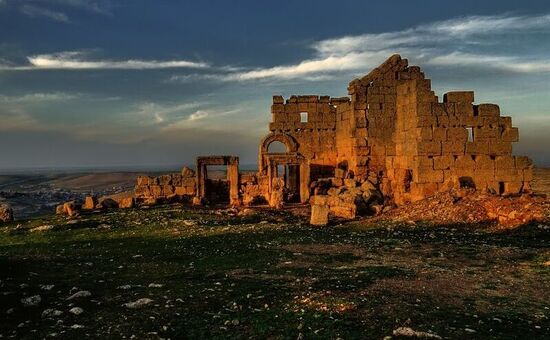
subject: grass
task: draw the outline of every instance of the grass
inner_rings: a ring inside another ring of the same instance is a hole
[[[175,205],[147,210],[132,210],[85,215],[73,223],[56,216],[20,222],[22,226],[8,225],[0,233],[0,333],[3,338],[76,338],[86,336],[94,338],[264,338],[283,339],[310,338],[333,339],[369,338],[380,339],[402,326],[435,333],[445,338],[550,338],[550,267],[544,263],[550,260],[550,232],[534,224],[511,231],[494,232],[489,229],[422,225],[372,225],[365,221],[314,229],[296,218],[281,212],[261,213],[250,216],[225,216],[202,210],[187,210]],[[128,309],[122,304],[148,297],[154,302],[140,309]],[[92,297],[66,301],[74,287],[92,292]],[[43,298],[37,307],[22,307],[21,298],[36,294]],[[48,318],[40,316],[47,307],[63,311],[63,315]],[[45,224],[54,226],[53,231],[29,232],[31,228]],[[83,307],[84,313],[76,317],[67,311],[74,306]],[[43,290],[40,285],[55,285],[51,290]],[[162,284],[161,288],[149,287],[150,283]],[[73,329],[76,323],[84,328]]]

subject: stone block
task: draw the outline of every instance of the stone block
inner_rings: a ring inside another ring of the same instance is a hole
[[[344,185],[344,179],[342,178],[338,178],[334,177],[329,179],[331,180],[331,185],[334,187],[339,187]]]
[[[518,142],[519,138],[519,132],[518,128],[514,127],[510,127],[503,130],[501,137],[503,142]]]
[[[435,141],[446,141],[447,139],[447,129],[442,127],[433,127],[433,133],[432,140]]]
[[[477,115],[481,117],[498,117],[500,114],[500,109],[498,105],[494,104],[479,104],[477,107]]]
[[[451,91],[453,92],[448,92],[444,94],[443,99],[444,103],[473,103],[474,101],[474,92],[472,91]]]
[[[415,160],[415,165],[414,163],[415,168],[417,168],[421,170],[424,169],[434,169],[434,159],[430,157],[426,156],[417,156],[413,159]]]
[[[353,188],[357,187],[357,181],[354,179],[344,179],[344,185],[349,188]]]
[[[448,141],[443,143],[442,144],[442,154],[447,155],[451,154],[452,155],[460,155],[465,153],[465,143],[461,142],[452,141]]]
[[[442,170],[420,169],[416,170],[418,171],[413,171],[413,181],[420,184],[423,183],[439,183],[444,181],[444,174]]]
[[[495,167],[495,161],[490,157],[486,155],[479,155],[475,157],[475,168],[478,169],[489,170],[493,170]]]
[[[500,170],[507,169],[513,169],[517,166],[515,166],[515,161],[514,157],[505,155],[503,156],[497,156],[495,159],[495,168]]]
[[[273,98],[273,104],[284,104],[284,100],[283,96],[278,95],[274,95]]]
[[[521,192],[523,186],[523,182],[521,181],[510,181],[504,183],[504,194],[517,194]]]
[[[445,170],[451,168],[454,164],[454,157],[451,155],[444,155],[442,156],[435,156],[433,159],[434,167],[432,167],[436,170]]]
[[[466,142],[468,139],[468,132],[466,128],[462,127],[449,127],[447,130],[447,141]]]
[[[490,147],[489,153],[492,155],[511,155],[512,151],[512,146],[511,142],[506,142],[500,141],[493,140],[489,141],[489,149]]]
[[[82,204],[82,209],[85,210],[93,210],[97,204],[98,202],[96,197],[91,196],[87,196],[85,199],[83,206]]]
[[[461,156],[458,156],[455,161],[454,164],[454,168],[457,169],[475,169],[475,162],[473,158],[469,155],[465,155]]]
[[[456,108],[455,116],[458,120],[455,125],[460,125],[464,123],[464,118],[467,117],[473,117],[474,115],[474,108],[472,104],[466,102],[456,103],[455,110]]]
[[[172,183],[172,176],[170,175],[162,175],[158,177],[159,183],[160,186],[171,185]]]
[[[523,180],[523,171],[521,170],[512,169],[498,168],[498,166],[495,170],[495,180],[501,182],[512,182],[516,181],[518,182]]]
[[[466,154],[479,155],[488,155],[489,153],[489,143],[488,141],[478,140],[480,141],[471,142],[467,142],[466,145],[465,152]]]
[[[170,185],[164,185],[162,188],[162,194],[165,196],[169,196],[174,194],[174,186]]]
[[[146,186],[152,184],[153,184],[150,177],[148,176],[138,176],[137,179],[137,185],[140,186]]]
[[[315,204],[311,206],[311,211],[310,224],[316,226],[323,226],[328,224],[329,207],[326,205],[321,205]]]
[[[433,155],[440,155],[442,151],[442,144],[441,142],[429,141],[422,141],[418,142],[418,155],[424,156]]]
[[[162,191],[162,187],[158,185],[152,185],[154,186],[149,186],[150,192],[151,197],[157,198],[162,197],[163,193]]]
[[[335,216],[348,219],[354,219],[356,216],[357,209],[356,205],[352,203],[350,204],[345,204],[341,203],[341,204],[329,207],[330,213],[331,213]]]

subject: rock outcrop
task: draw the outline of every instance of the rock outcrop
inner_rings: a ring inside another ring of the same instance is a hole
[[[9,205],[4,203],[0,203],[0,223],[4,223],[11,222],[14,220],[13,213],[13,209]]]

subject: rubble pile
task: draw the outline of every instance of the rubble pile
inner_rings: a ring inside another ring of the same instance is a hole
[[[379,214],[382,210],[383,198],[381,193],[373,181],[368,180],[360,182],[352,178],[342,178],[346,175],[337,173],[335,177],[325,179],[321,179],[312,183],[313,195],[310,199],[311,208],[311,216],[310,223],[313,225],[326,225],[328,222],[328,215],[348,219],[352,219],[359,215],[363,216]]]
[[[492,223],[496,222],[502,227],[514,227],[532,222],[542,221],[549,217],[547,215],[550,210],[550,203],[543,196],[527,195],[504,197],[477,192],[473,189],[460,189],[458,190],[450,190],[416,202],[403,205],[386,212],[376,219],[384,220],[413,222],[422,221],[431,222],[439,224],[469,224]]]

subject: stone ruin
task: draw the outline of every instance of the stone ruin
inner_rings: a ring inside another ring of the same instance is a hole
[[[162,200],[183,200],[198,204],[219,200],[235,205],[269,204],[272,208],[291,203],[310,203],[312,207],[312,224],[326,224],[328,214],[352,219],[357,214],[374,214],[380,212],[383,204],[402,204],[419,200],[452,189],[468,188],[497,195],[511,195],[529,192],[533,163],[527,156],[512,156],[512,143],[518,141],[518,129],[512,126],[511,118],[501,116],[498,104],[474,104],[474,93],[470,91],[444,93],[442,102],[431,88],[431,83],[418,66],[409,66],[407,59],[394,55],[361,79],[353,79],[348,86],[349,96],[341,98],[313,95],[292,96],[286,100],[281,96],[274,96],[271,108],[272,121],[269,125],[269,134],[259,142],[258,173],[239,173],[237,156],[210,156],[197,158],[196,173],[186,167],[182,173],[155,177],[139,177],[135,192],[138,200],[152,203]],[[227,165],[227,179],[208,179],[207,168],[213,165]],[[283,149],[273,150],[274,144],[278,144]]]

